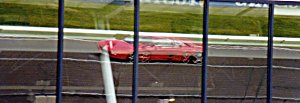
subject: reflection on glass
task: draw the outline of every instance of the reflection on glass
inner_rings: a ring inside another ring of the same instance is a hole
[[[55,16],[57,13],[57,9],[50,9],[56,7],[52,5],[48,5],[44,2],[34,3],[33,0],[0,0],[0,53],[1,57],[0,64],[0,70],[2,71],[0,74],[0,88],[2,88],[0,91],[0,95],[3,95],[0,98],[0,102],[5,102],[12,103],[10,102],[35,103],[40,103],[46,100],[50,102],[55,102],[55,96],[43,95],[37,95],[40,94],[45,94],[55,91],[55,87],[56,81],[55,77],[56,59],[55,61],[57,48],[55,47],[57,42],[56,37],[53,37],[57,34],[54,32],[45,31],[45,29],[52,29],[46,27],[45,22],[50,23],[46,25],[48,26],[56,27],[57,16]],[[12,95],[17,94],[14,96]]]
[[[200,96],[201,73],[199,68],[201,68],[202,47],[202,43],[200,40],[202,36],[202,9],[201,5],[202,1],[190,0],[147,0],[143,1],[142,0],[140,18],[141,19],[140,26],[140,44],[139,51],[140,60],[144,60],[141,58],[146,54],[150,54],[150,59],[146,61],[151,63],[140,63],[139,93],[148,96],[150,101],[150,96],[153,95],[153,99],[156,99],[155,102],[164,103],[173,103],[182,102],[193,103],[197,101],[199,102]],[[131,39],[125,39],[125,41],[132,41]],[[191,98],[193,96],[196,98]]]
[[[300,52],[299,51],[299,46],[297,42],[299,38],[300,33],[298,29],[295,29],[300,27],[300,5],[275,5],[275,9],[274,13],[278,16],[275,16],[274,23],[274,35],[281,38],[281,40],[276,39],[275,37],[274,42],[275,49],[274,47],[273,64],[273,77],[272,75],[273,81],[273,96],[281,98],[281,99],[275,101],[295,102],[299,102],[300,101],[295,99],[300,97],[300,90],[294,88],[298,88],[300,87],[299,82],[300,84],[300,80],[295,78],[299,78],[300,69],[299,68],[300,66],[298,65]]]
[[[266,36],[268,28],[267,9],[263,5],[260,7],[250,7],[243,5],[239,3],[231,3],[213,2],[211,8],[209,31],[212,37],[209,42],[210,43],[209,47],[210,52],[209,57],[208,82],[208,96],[216,97],[212,101],[219,102],[223,101],[229,103],[234,102],[238,102],[242,103],[250,101],[257,102],[262,102],[256,99],[262,96],[266,87],[263,83],[267,81],[264,78],[265,73],[264,71],[266,62],[262,62],[267,59],[265,59],[266,47],[262,47],[262,45],[266,45],[266,41],[261,40],[257,39],[261,36]],[[234,99],[231,97],[238,97]],[[248,98],[252,96],[254,98]]]
[[[132,63],[127,63],[132,61],[133,45],[133,38],[126,34],[132,34],[133,26],[133,10],[132,1],[128,0],[123,1],[99,0],[66,0],[65,17],[65,28],[64,88],[66,101],[76,103],[77,98],[79,102],[105,102],[105,80],[113,79],[115,89],[118,102],[123,103],[130,101],[132,78]],[[141,102],[180,102],[195,103],[200,101],[201,71],[201,59],[202,45],[200,40],[202,36],[202,1],[188,0],[142,0],[140,16],[141,20],[140,25],[141,32],[139,50],[139,60],[145,63],[140,63],[139,92],[142,97],[138,97]],[[211,102],[223,103],[225,97],[228,103],[239,102],[264,102],[265,90],[266,46],[266,40],[268,24],[267,17],[268,4],[247,3],[237,2],[233,3],[223,2],[212,2],[210,6],[209,43],[209,65],[208,96],[212,97]],[[45,100],[53,100],[54,96],[40,96],[40,94],[53,93],[55,84],[57,21],[57,1],[49,0],[38,1],[34,0],[1,0],[0,5],[0,44],[1,54],[0,69],[1,93],[0,101],[11,102],[18,100],[22,102],[37,102]],[[300,33],[298,29],[300,25],[299,12],[299,5],[275,5],[275,25],[274,32],[276,37],[283,37],[274,39],[274,55],[273,96],[278,97],[275,101],[290,102],[298,102],[299,92],[299,56],[299,37]],[[98,53],[103,52],[103,48],[107,48],[110,57],[114,62],[107,62],[108,60],[100,60]],[[107,64],[111,66],[111,75],[107,76],[104,69],[110,69]],[[16,96],[19,92],[23,96]],[[197,65],[187,64],[192,63]]]

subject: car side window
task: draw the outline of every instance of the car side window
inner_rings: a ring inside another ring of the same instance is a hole
[[[179,47],[186,46],[186,44],[182,43],[184,42],[174,40],[174,46]]]
[[[166,39],[157,39],[159,40],[154,40],[154,44],[157,46],[164,47],[170,47],[174,46],[174,42],[173,44],[172,40]]]

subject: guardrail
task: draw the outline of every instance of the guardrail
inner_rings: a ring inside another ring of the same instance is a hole
[[[63,32],[71,34],[73,33],[80,34],[87,34],[90,36],[78,36],[66,35],[65,38],[68,39],[72,39],[93,40],[114,39],[116,34],[117,35],[133,35],[133,31],[111,30],[103,30],[87,29],[69,28],[65,28]],[[221,35],[210,35],[208,36],[209,40],[209,44],[214,44],[235,45],[252,45],[263,46],[267,45],[267,41],[268,39],[267,37],[251,36],[241,36]],[[16,32],[46,32],[54,33],[58,32],[58,29],[53,27],[41,27],[19,26],[9,26],[1,25],[0,28],[1,32],[0,36],[19,37],[38,37],[51,38],[55,38],[55,36],[53,35],[43,35],[23,33],[21,34]],[[163,36],[168,37],[189,38],[196,38],[201,39],[203,35],[199,34],[191,34],[173,33],[151,32],[140,32],[139,34],[142,36]],[[300,38],[277,37],[274,37],[274,46],[285,47],[300,47]],[[4,32],[9,31],[9,34]],[[12,31],[17,31],[13,34]],[[198,41],[196,42],[200,42],[202,41]]]

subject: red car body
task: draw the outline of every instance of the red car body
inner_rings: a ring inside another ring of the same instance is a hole
[[[178,62],[195,63],[199,63],[202,59],[202,44],[198,43],[194,43],[190,40],[186,39],[180,39],[161,37],[140,37],[139,52],[139,59],[141,62],[158,61],[165,61]],[[109,54],[111,59],[120,60],[126,60],[131,61],[133,58],[133,40],[128,38],[127,38],[123,40],[107,40],[99,41],[97,44],[99,51],[103,50],[103,48],[106,48]]]

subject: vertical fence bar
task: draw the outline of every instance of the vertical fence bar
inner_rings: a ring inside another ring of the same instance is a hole
[[[138,0],[134,0],[134,54],[133,71],[133,75],[132,82],[133,80],[132,89],[132,103],[137,103],[138,95],[138,77],[139,79],[138,74],[139,72],[138,71],[139,67],[138,69],[138,64],[139,60],[138,57],[139,51],[138,53],[139,43],[139,17],[140,1]]]
[[[272,65],[273,49],[273,34],[274,18],[274,4],[273,2],[269,4],[269,8],[268,21],[268,46],[267,63],[267,98],[266,102],[268,103],[272,103]]]
[[[208,27],[209,19],[208,21],[209,17],[209,0],[204,0],[203,15],[203,41],[202,39],[203,45],[203,50],[202,57],[203,55],[202,64],[202,77],[201,94],[201,103],[207,103],[207,95],[206,97],[207,93],[206,94],[207,90],[207,72],[208,56]]]
[[[64,25],[64,0],[59,0],[58,17],[58,42],[57,46],[58,44],[57,53],[57,66],[56,83],[56,103],[61,103],[62,101],[62,89],[63,73],[62,75],[63,71],[63,39],[64,35],[63,31]]]

